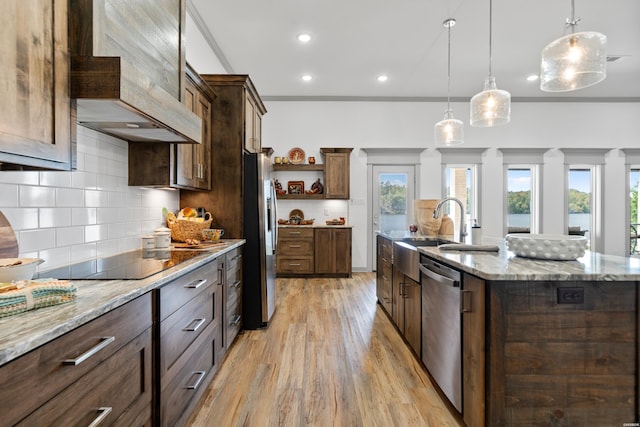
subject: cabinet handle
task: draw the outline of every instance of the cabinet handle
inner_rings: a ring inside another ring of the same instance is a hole
[[[239,254],[233,257],[232,258],[233,261],[235,261],[242,258],[242,256],[243,255]]]
[[[113,342],[115,341],[115,336],[109,336],[107,337],[102,337],[101,342],[87,351],[76,358],[72,359],[67,359],[63,361],[63,365],[69,365],[76,366],[90,358]]]
[[[391,303],[392,302],[390,298],[388,297],[383,297],[384,302],[389,303]]]
[[[240,324],[239,323],[241,319],[241,315],[236,315],[236,316],[233,321],[232,320],[229,324],[230,326],[234,326],[238,324]]]
[[[232,288],[236,288],[236,289],[240,286],[241,282],[241,280],[236,280],[231,286]]]
[[[206,371],[194,371],[191,376],[195,375],[199,377],[195,381],[192,385],[188,385],[184,388],[191,390],[196,390],[199,386],[202,381],[205,377],[206,375]]]
[[[403,297],[404,297],[405,293],[404,295],[404,288],[405,284],[404,282],[400,282],[399,284],[400,286],[399,295]]]
[[[472,308],[472,291],[466,290],[461,290],[460,311],[462,313],[470,313],[473,311]]]
[[[190,325],[195,322],[198,322],[191,328],[187,326],[183,329],[183,331],[190,332],[194,332],[198,329],[206,322],[206,318],[201,318],[197,319],[193,319],[189,324]]]
[[[301,248],[301,245],[289,245],[289,248]]]
[[[289,263],[289,266],[299,266],[302,264],[298,263]]]
[[[185,285],[185,288],[192,289],[197,289],[203,285],[207,282],[207,279],[198,279],[200,280],[196,280],[187,285]]]
[[[107,417],[112,411],[114,409],[111,407],[101,407],[99,408],[98,409],[98,416],[87,426],[90,427],[96,427],[100,425]]]
[[[299,235],[302,233],[298,231],[291,231],[290,230],[289,235]]]

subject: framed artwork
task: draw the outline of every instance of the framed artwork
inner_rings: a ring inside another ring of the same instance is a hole
[[[291,194],[300,195],[304,194],[304,181],[288,181],[288,194]]]

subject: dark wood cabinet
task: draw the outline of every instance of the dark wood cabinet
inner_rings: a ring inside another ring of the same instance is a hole
[[[226,254],[224,268],[225,274],[224,289],[225,293],[224,297],[225,301],[224,338],[223,336],[225,350],[229,349],[241,329],[243,325],[242,318],[242,302],[243,282],[242,269],[243,271],[242,256],[242,248],[237,248]]]
[[[155,424],[163,426],[183,425],[203,394],[218,368],[218,361],[215,355],[222,353],[223,340],[222,336],[223,290],[223,271],[218,258],[153,291],[155,296],[156,332],[158,339],[155,358],[157,373],[154,398],[155,414]]]
[[[278,236],[276,260],[276,272],[279,276],[296,275],[312,275],[314,271],[314,229],[309,227],[279,227],[278,232]]]
[[[314,232],[315,262],[315,273],[323,275],[333,275],[341,277],[351,277],[351,228],[331,228],[317,227]]]
[[[463,277],[461,294],[462,302],[462,372],[463,418],[467,427],[484,427],[485,411],[485,317],[486,311],[485,302],[485,281],[477,277],[465,273]]]
[[[213,164],[211,158],[212,132],[212,103],[216,96],[214,92],[191,67],[187,65],[183,103],[202,120],[202,144],[174,144],[143,141],[129,142],[129,164],[128,185],[133,186],[161,187],[197,190],[211,190],[211,180]]]
[[[243,158],[245,151],[255,151],[256,144],[252,150],[247,149],[246,109],[250,108],[248,100],[253,102],[254,119],[252,123],[253,144],[260,139],[261,125],[261,117],[267,112],[249,76],[245,75],[201,75],[202,79],[212,88],[217,97],[213,100],[212,123],[212,141],[210,161],[212,168],[211,191],[181,191],[180,198],[181,206],[203,207],[214,215],[214,226],[225,229],[225,238],[244,238],[244,195],[242,191],[244,171]]]
[[[68,23],[68,1],[37,0],[32,2],[13,1],[4,3],[0,24],[3,29],[3,41],[0,47],[3,59],[0,63],[0,84],[2,91],[0,102],[0,170],[31,169],[71,170],[75,168],[76,156],[76,137],[75,110],[72,106],[69,81],[70,69]]]
[[[324,189],[322,194],[280,194],[276,196],[280,199],[349,199],[350,195],[350,154],[353,148],[319,148],[324,157],[324,163],[318,164],[274,164],[273,167],[274,172],[292,172],[315,173],[312,177],[312,181],[307,183],[304,188],[308,189],[315,180],[317,175],[323,182]]]
[[[376,240],[377,244],[376,277],[376,293],[378,301],[390,316],[392,312],[393,291],[392,286],[393,277],[392,262],[392,241],[381,236],[377,236]]]
[[[329,199],[349,199],[350,195],[350,158],[351,148],[321,148],[320,151],[324,155],[325,167],[325,197]]]
[[[3,425],[88,425],[99,420],[106,425],[119,425],[124,426],[149,424],[151,419],[152,386],[152,306],[150,294],[145,294],[7,364],[0,367],[0,411]]]

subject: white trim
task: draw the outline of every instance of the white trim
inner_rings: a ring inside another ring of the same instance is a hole
[[[362,148],[359,149],[367,154],[367,164],[372,165],[382,164],[387,165],[417,165],[421,164],[420,154],[427,148]]]
[[[513,164],[530,165],[544,164],[544,155],[550,148],[542,148],[538,149],[534,148],[499,148],[498,151],[502,153],[503,163],[511,165]]]
[[[563,148],[559,150],[564,154],[564,161],[565,165],[601,165],[605,164],[605,155],[612,149],[596,149],[582,148],[578,149],[572,148]]]
[[[437,148],[436,150],[441,153],[441,161],[442,165],[449,164],[447,165],[456,164],[477,165],[482,164],[482,154],[489,148]]]

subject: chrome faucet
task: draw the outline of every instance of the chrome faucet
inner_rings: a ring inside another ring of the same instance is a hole
[[[438,218],[442,207],[447,201],[454,201],[459,205],[460,209],[460,218],[459,239],[460,243],[464,243],[466,235],[467,235],[466,231],[465,214],[465,208],[460,200],[456,198],[452,197],[446,197],[438,202],[434,210],[433,218]]]

